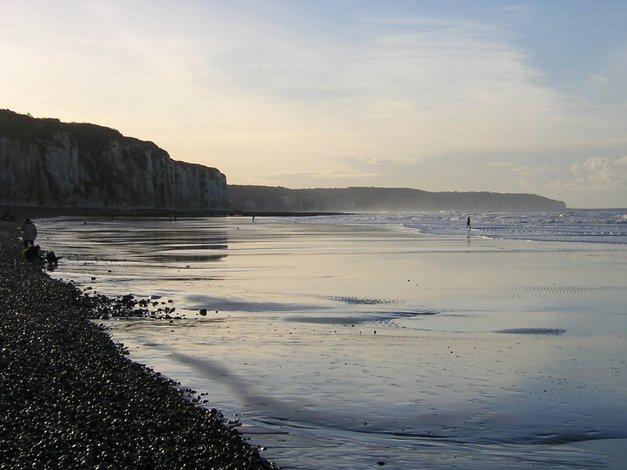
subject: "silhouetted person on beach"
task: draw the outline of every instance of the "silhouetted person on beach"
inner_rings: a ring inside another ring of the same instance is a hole
[[[22,255],[26,260],[35,265],[41,267],[44,263],[44,259],[42,255],[41,250],[39,245],[29,245],[23,250]]]
[[[37,235],[37,229],[33,222],[29,219],[25,218],[23,223],[20,229],[21,233],[21,237],[25,248],[29,246],[33,246]]]
[[[50,267],[54,267],[58,266],[58,262],[61,258],[62,257],[57,257],[54,251],[48,251],[46,254],[46,262],[49,266]]]
[[[468,216],[466,224],[467,225],[467,229],[470,230],[471,228],[471,220],[470,216]]]

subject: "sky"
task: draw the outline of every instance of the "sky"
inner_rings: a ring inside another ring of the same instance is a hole
[[[347,0],[235,1],[56,1],[0,0],[0,108],[68,121],[97,123],[120,130],[123,134],[158,143],[175,159],[215,166],[225,173],[230,183],[312,187],[376,186],[465,191],[532,192],[563,200],[571,207],[627,207],[627,1],[355,1]]]

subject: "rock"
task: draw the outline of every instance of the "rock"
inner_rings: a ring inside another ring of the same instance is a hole
[[[204,316],[207,315],[207,309],[203,308],[199,310],[199,314]]]
[[[173,160],[167,152],[152,142],[126,137],[116,130],[87,123],[63,123],[56,119],[39,119],[5,110],[0,111],[0,201],[22,206],[39,206],[43,200],[47,206],[138,208],[160,208],[194,210],[222,209],[226,207],[226,177],[218,169]]]

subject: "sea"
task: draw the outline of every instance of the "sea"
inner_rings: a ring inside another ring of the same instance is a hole
[[[63,258],[52,276],[73,281],[92,292],[114,295],[130,294],[175,308],[179,320],[117,319],[103,321],[112,337],[126,345],[132,358],[159,371],[202,394],[203,406],[215,407],[272,461],[284,469],[360,469],[625,468],[627,437],[627,208],[549,212],[466,212],[362,213],[309,217],[113,218],[60,217],[37,220],[40,245]],[[472,228],[466,229],[466,217],[471,216]]]

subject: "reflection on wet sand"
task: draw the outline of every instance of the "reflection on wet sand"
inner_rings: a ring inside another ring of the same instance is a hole
[[[73,234],[84,247],[91,245],[95,253],[99,250],[101,256],[107,255],[102,250],[101,245],[107,245],[116,249],[115,256],[126,255],[126,259],[133,258],[138,258],[145,262],[151,261],[164,262],[206,262],[219,261],[228,256],[228,239],[226,226],[212,226],[208,228],[200,225],[195,226],[185,225],[183,220],[176,223],[169,219],[147,219],[119,218],[112,221],[102,220],[93,220],[87,225],[79,225],[73,229]],[[58,225],[64,225],[64,219],[58,219]],[[196,253],[187,253],[192,250]]]
[[[238,417],[257,443],[268,447],[268,457],[289,467],[308,468],[368,468],[383,460],[391,468],[601,468],[610,457],[589,447],[564,443],[627,438],[626,344],[627,255],[621,246],[528,242],[445,236],[425,236],[382,227],[276,223],[229,218],[223,219],[96,221],[84,226],[71,219],[49,221],[41,227],[57,253],[70,257],[55,274],[112,294],[127,292],[171,302],[186,319],[173,323],[143,320],[109,322],[113,336],[127,345],[133,357],[208,395],[211,405]]]

